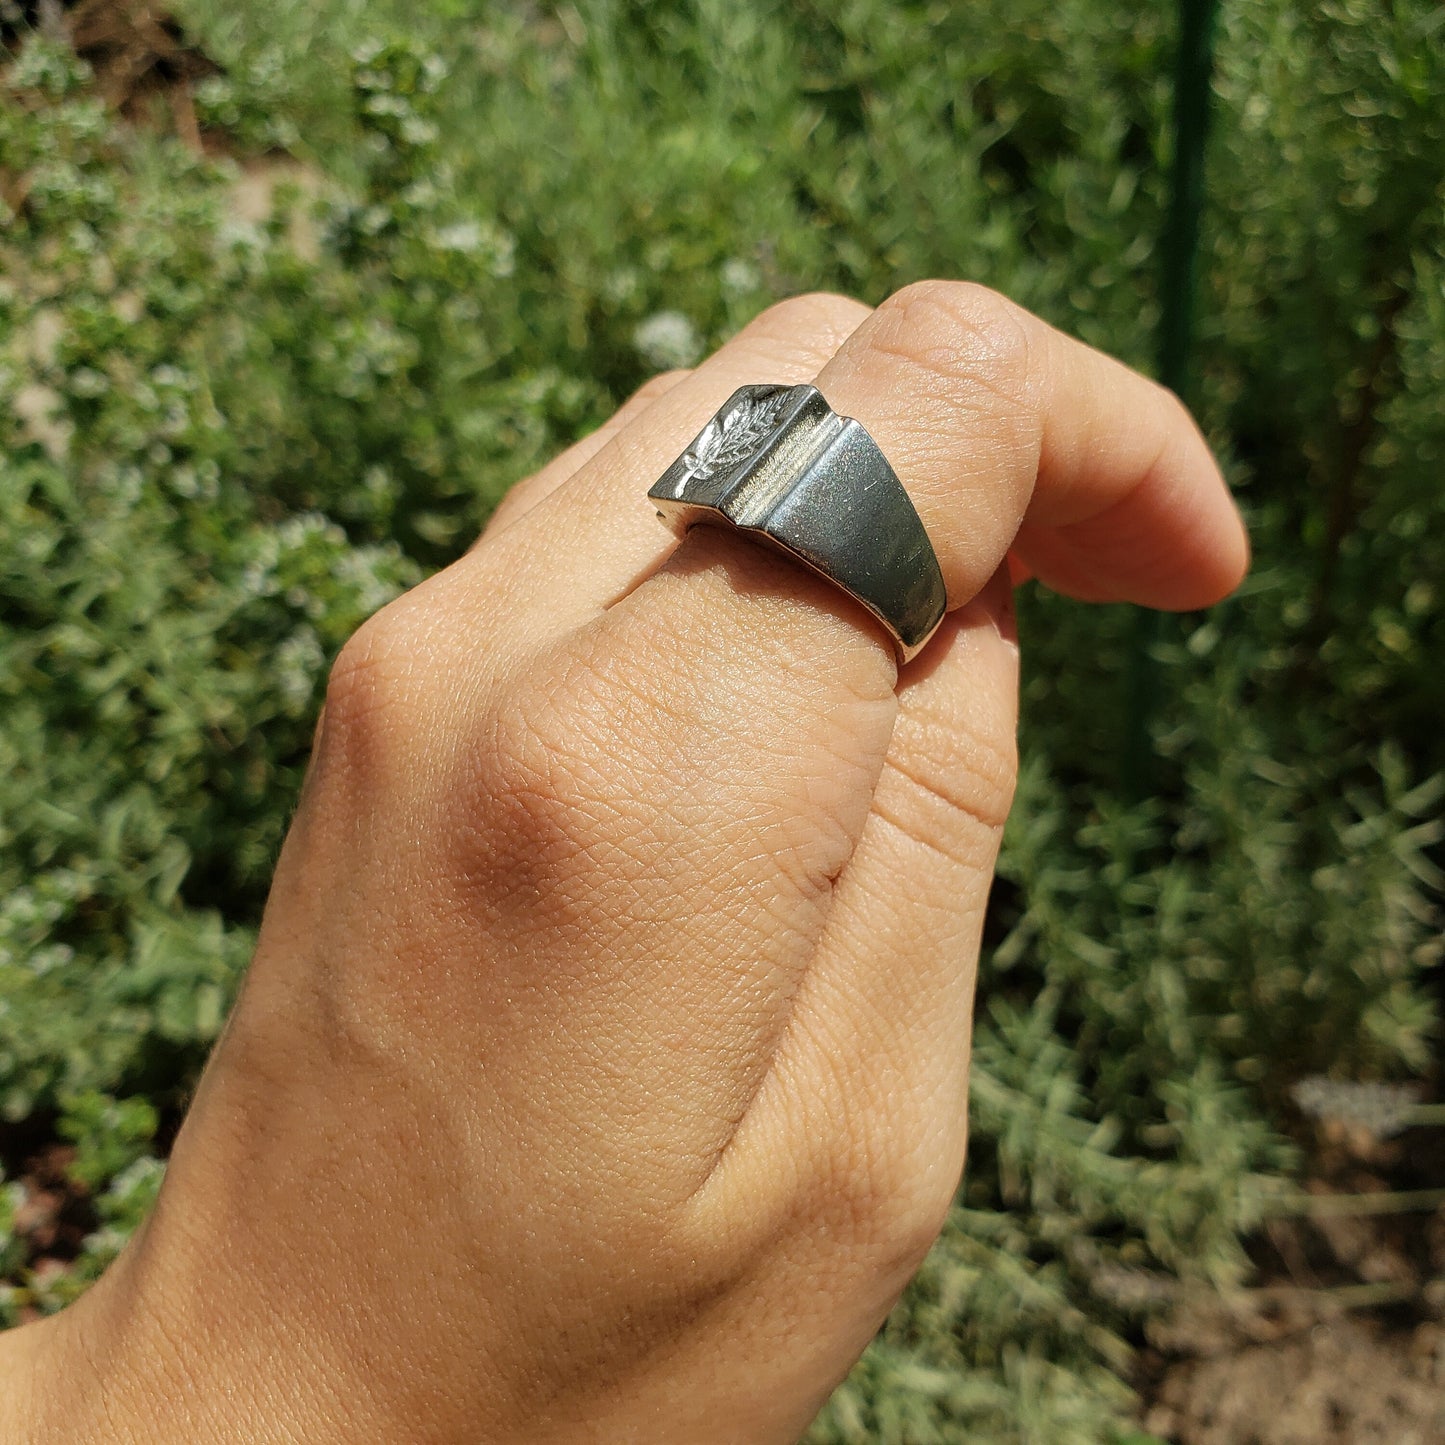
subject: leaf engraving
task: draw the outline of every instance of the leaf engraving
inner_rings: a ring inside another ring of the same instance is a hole
[[[763,397],[745,397],[726,414],[711,421],[683,457],[689,480],[706,480],[715,475],[736,469],[757,452],[774,431],[789,399],[789,390],[783,389]]]

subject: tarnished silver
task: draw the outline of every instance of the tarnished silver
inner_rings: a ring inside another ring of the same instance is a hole
[[[872,613],[890,633],[904,662],[916,655],[939,625],[945,613],[945,585],[932,544],[907,492],[874,440],[857,420],[834,412],[814,385],[756,384],[740,387],[649,491],[661,516],[681,533],[699,522],[729,526],[788,555],[834,583]]]

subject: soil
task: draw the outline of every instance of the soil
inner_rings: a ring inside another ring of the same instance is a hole
[[[1257,1275],[1250,1288],[1225,1297],[1201,1293],[1152,1323],[1141,1359],[1142,1426],[1149,1434],[1174,1445],[1445,1445],[1445,1192],[1445,1132],[1439,1126],[1377,1131],[1356,1122],[1300,1120],[1300,1138],[1313,1168],[1296,1212],[1268,1223],[1251,1245]]]
[[[1397,1329],[1369,1317],[1344,1317],[1314,1324],[1295,1336],[1271,1344],[1250,1346],[1212,1358],[1174,1365],[1164,1377],[1143,1422],[1148,1432],[1180,1445],[1441,1445],[1445,1440],[1445,1329],[1433,1323]]]
[[[192,99],[192,87],[199,80],[222,69],[189,39],[166,7],[151,0],[13,0],[0,0],[0,51],[22,45],[25,35],[35,30],[63,36],[94,71],[96,88],[106,101],[132,122],[168,128],[199,152],[202,148],[202,137]]]

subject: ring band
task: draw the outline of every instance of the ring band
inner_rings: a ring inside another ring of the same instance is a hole
[[[739,388],[648,492],[660,515],[680,533],[699,523],[729,526],[788,555],[835,584],[867,609],[887,629],[905,663],[918,653],[942,621],[946,603],[944,580],[931,542],[907,491],[867,430],[855,419],[835,413],[814,385],[753,384]]]

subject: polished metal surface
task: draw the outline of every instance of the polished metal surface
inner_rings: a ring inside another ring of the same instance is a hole
[[[730,526],[783,552],[833,582],[871,612],[890,633],[904,662],[916,655],[939,625],[946,609],[944,582],[934,550],[908,494],[874,440],[857,420],[835,413],[815,386],[756,384],[739,388],[649,491],[660,515],[680,532],[699,523]]]

